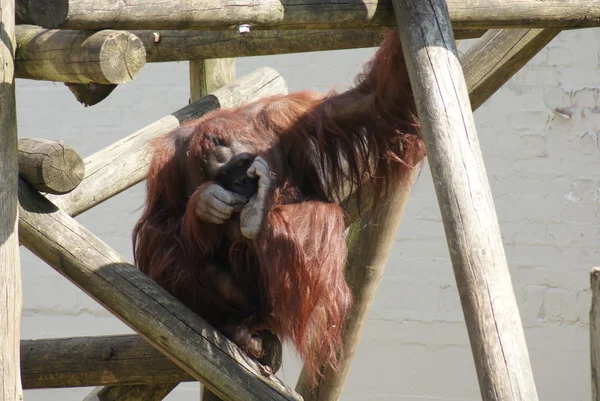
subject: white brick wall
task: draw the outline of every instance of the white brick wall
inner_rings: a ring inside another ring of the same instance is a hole
[[[551,401],[578,401],[590,398],[588,320],[590,300],[588,270],[600,264],[600,144],[599,70],[600,30],[563,32],[476,113],[478,131],[499,217],[511,273],[527,337],[540,399]],[[429,170],[425,164],[408,206],[343,397],[347,400],[449,400],[472,401],[480,399],[470,349]],[[187,63],[148,64],[135,81],[118,88],[104,103],[84,110],[61,84],[17,81],[19,135],[60,139],[74,146],[84,157],[187,103]],[[23,338],[28,338],[125,333],[131,331],[50,268],[22,248],[24,287]],[[325,92],[333,85],[350,83],[372,49],[239,59],[237,65],[239,76],[265,64],[281,71],[292,91],[312,87]],[[143,188],[139,185],[77,218],[101,238],[131,260],[130,233],[143,201]],[[26,400],[80,400],[90,389],[25,392]],[[167,399],[172,401],[198,399],[198,385],[181,385]],[[293,385],[300,367],[292,360],[283,369],[284,380]]]

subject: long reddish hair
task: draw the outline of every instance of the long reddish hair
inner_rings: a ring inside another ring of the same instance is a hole
[[[352,297],[344,276],[346,253],[344,211],[334,202],[352,193],[361,196],[366,182],[373,186],[376,202],[391,185],[405,185],[410,171],[424,158],[424,149],[418,127],[412,94],[397,34],[390,30],[373,59],[358,78],[356,87],[342,94],[331,93],[325,97],[309,91],[270,97],[233,110],[214,110],[199,119],[184,124],[172,133],[156,140],[148,175],[146,207],[133,232],[134,252],[137,266],[219,330],[242,321],[254,330],[268,329],[293,343],[304,361],[308,372],[315,381],[323,362],[338,368],[345,319],[352,305]],[[250,241],[241,235],[237,216],[223,225],[205,223],[194,214],[195,198],[211,180],[206,168],[207,158],[217,147],[230,146],[234,142],[245,143],[266,160],[274,174],[275,184],[267,199],[268,209],[258,238]]]

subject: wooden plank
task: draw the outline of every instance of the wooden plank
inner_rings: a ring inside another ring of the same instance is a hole
[[[21,353],[21,369],[23,389],[105,386],[129,386],[186,382],[196,380],[138,335],[116,335],[109,336],[66,338],[31,340],[22,340],[20,345]]]
[[[146,51],[140,39],[131,33],[108,30],[96,32],[65,30],[47,30],[31,25],[17,25],[16,77],[29,79],[77,83],[122,84],[133,79],[145,64]]]
[[[166,397],[177,385],[177,383],[168,383],[164,384],[131,386],[105,387],[101,387],[94,390],[87,396],[85,397],[84,401],[160,401]]]
[[[118,317],[187,372],[225,400],[299,400],[299,396],[273,376],[267,377],[262,374],[258,364],[242,352],[239,348],[174,297],[70,217],[21,180],[19,184],[19,238],[22,244]]]
[[[519,313],[511,281],[492,197],[480,149],[464,77],[458,59],[445,0],[394,0],[395,13],[414,93],[434,183],[440,206],[448,245],[470,339],[483,401],[518,400],[534,401],[538,399]]]
[[[590,280],[592,296],[591,302],[589,330],[590,332],[590,349],[591,371],[591,385],[592,401],[600,401],[600,268],[593,268],[590,273]]]
[[[17,144],[17,126],[14,69],[15,35],[15,9],[13,0],[0,0],[0,401],[9,401],[22,400],[23,396],[20,375],[20,358],[19,353],[20,325],[22,302],[21,275],[17,227],[18,218],[17,197],[18,167]]]
[[[549,29],[525,29],[503,30],[491,30],[484,34],[461,58],[462,67],[469,93],[472,109],[476,109],[481,105],[500,87],[506,82],[557,35],[562,31],[550,27]]]
[[[93,30],[104,29],[177,30],[181,29],[214,30],[228,30],[247,23],[254,29],[357,29],[396,26],[391,0],[352,0],[341,3],[337,0],[306,1],[302,0],[242,0],[234,1],[211,0],[181,1],[173,0],[161,1],[119,2],[112,0],[55,0],[50,3],[46,0],[29,0],[28,8],[30,18],[38,25],[46,28],[81,29]],[[594,27],[600,25],[600,0],[546,0],[542,3],[538,0],[448,0],[448,6],[454,29],[493,29],[511,27]]]
[[[56,194],[64,194],[73,190],[83,179],[85,168],[83,160],[71,146],[58,141],[52,141],[36,138],[18,138],[18,163],[20,176],[38,191]]]
[[[146,62],[180,61],[189,60],[240,57],[320,51],[378,47],[383,37],[383,29],[355,29],[339,30],[258,30],[246,35],[241,35],[234,30],[218,31],[197,31],[193,30],[161,31],[136,30],[131,32],[141,39],[147,51]],[[479,38],[485,31],[479,30],[464,30],[454,32],[457,39]]]
[[[136,184],[145,179],[149,162],[148,145],[151,140],[171,131],[187,120],[198,117],[217,107],[235,107],[268,96],[287,92],[285,81],[277,72],[269,68],[261,68],[216,91],[212,94],[173,113],[109,146],[85,159],[85,176],[82,182],[74,191],[62,196],[50,195],[46,197],[71,216],[75,216]]]

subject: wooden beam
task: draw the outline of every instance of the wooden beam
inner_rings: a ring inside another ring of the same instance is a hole
[[[178,383],[166,383],[164,384],[144,385],[134,386],[100,387],[93,390],[89,395],[85,397],[84,401],[161,401],[176,387]]]
[[[141,39],[147,51],[147,62],[183,61],[188,60],[254,56],[348,49],[378,47],[383,37],[383,29],[364,29],[357,30],[258,30],[246,35],[240,35],[236,30],[216,31],[197,31],[191,30],[161,31],[136,30],[131,32]],[[478,38],[486,31],[480,30],[465,30],[455,32],[456,37],[461,39]]]
[[[391,0],[353,0],[342,3],[336,0],[307,1],[299,0],[242,0],[231,2],[216,0],[145,2],[128,3],[109,0],[28,0],[29,15],[36,25],[48,28],[97,30],[101,29],[202,30],[228,30],[247,23],[254,29],[358,29],[396,26]],[[501,0],[448,0],[448,6],[454,29],[493,29],[511,27],[594,27],[600,25],[600,0],[547,0],[542,3],[538,0],[516,0],[508,2]]]
[[[212,94],[171,114],[92,155],[84,160],[86,175],[81,183],[74,191],[62,196],[50,195],[46,197],[71,216],[75,216],[136,184],[145,179],[149,160],[148,145],[151,140],[171,131],[187,120],[198,117],[217,107],[231,108],[268,96],[287,92],[285,81],[277,72],[269,68],[261,68],[216,91]]]
[[[223,399],[232,401],[255,400],[299,400],[298,396],[273,376],[267,377],[262,374],[258,364],[225,337],[133,265],[129,263],[75,220],[31,188],[22,179],[19,183],[19,238],[22,244],[110,311],[196,379],[200,381]]]
[[[476,109],[482,104],[500,87],[555,37],[560,33],[560,29],[548,28],[550,29],[525,29],[503,30],[491,30],[484,34],[461,58],[462,67],[469,93],[472,109]]]
[[[146,385],[195,381],[193,378],[139,335],[117,335],[110,336],[66,338],[31,340],[22,340],[20,345],[21,355],[21,366],[23,389],[30,389],[103,386],[127,386]]]
[[[64,194],[73,190],[83,179],[85,168],[83,160],[77,152],[70,146],[58,141],[52,141],[36,138],[18,138],[18,163],[20,176],[38,191],[56,194]]]
[[[19,25],[16,30],[17,40],[16,63],[16,77],[29,79],[77,83],[122,84],[133,79],[145,64],[146,51],[143,44],[136,36],[128,32],[105,30],[96,32],[65,30],[47,30],[31,25]]]
[[[15,9],[13,0],[0,0],[0,401],[23,400],[23,395],[20,374],[20,364],[19,347],[22,298],[21,275],[17,226],[18,219],[17,196],[18,169],[17,142],[17,125],[14,70],[15,38]]]
[[[394,0],[395,14],[412,85],[435,188],[439,201],[449,249],[477,370],[483,401],[538,400],[519,312],[511,281],[492,197],[480,149],[464,77],[458,59],[445,0]]]
[[[190,60],[189,64],[190,82],[190,101],[194,102],[224,86],[235,80],[236,73],[235,66],[235,58],[220,58],[218,59],[210,59]],[[211,398],[216,401],[220,401],[220,398],[206,387],[202,385],[201,395],[201,399],[206,401]]]
[[[593,268],[590,273],[590,280],[592,296],[591,303],[589,328],[590,342],[591,378],[592,401],[600,401],[600,268]]]
[[[224,86],[235,80],[235,58],[219,58],[217,59],[200,59],[190,60],[189,72],[190,74],[190,101],[194,102]]]
[[[329,400],[333,401],[339,399],[354,356],[358,348],[378,286],[380,280],[384,272],[408,198],[411,192],[413,182],[418,174],[414,174],[410,181],[404,185],[389,188],[387,196],[381,206],[375,209],[370,209],[351,225],[347,239],[348,251],[346,266],[346,277],[353,294],[354,301],[352,310],[345,323],[343,341],[343,349],[342,362],[339,370],[334,372],[328,367],[323,370],[323,377],[315,387],[310,385],[311,381],[305,369],[303,369],[295,389],[306,401],[322,401]]]

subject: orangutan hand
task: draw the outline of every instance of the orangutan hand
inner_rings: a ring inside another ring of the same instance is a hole
[[[197,193],[193,197],[196,202],[194,212],[203,221],[216,224],[223,224],[229,219],[234,211],[239,211],[243,205],[247,203],[247,198],[243,196],[227,190],[215,183],[211,183],[204,187],[200,187]]]
[[[254,239],[260,231],[265,212],[267,196],[272,184],[271,177],[271,172],[267,162],[259,156],[257,156],[247,171],[247,175],[252,178],[258,178],[258,189],[256,194],[251,197],[246,205],[242,208],[240,216],[240,226],[242,234],[249,239]]]

